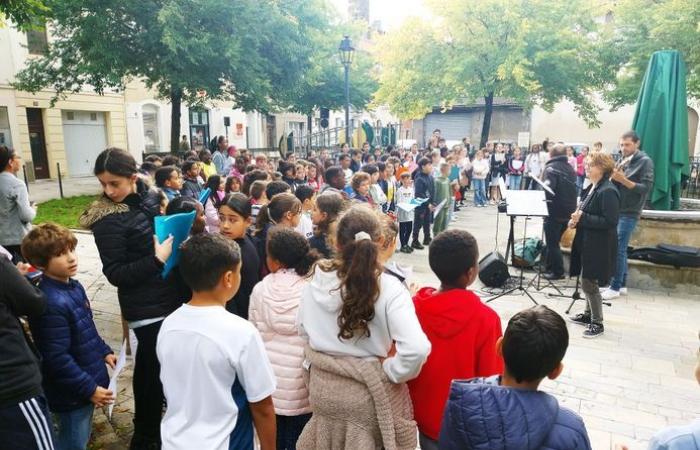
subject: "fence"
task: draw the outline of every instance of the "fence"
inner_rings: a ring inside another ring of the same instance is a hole
[[[681,193],[681,197],[684,198],[700,199],[700,156],[696,156],[691,158],[690,163],[690,175],[688,179],[683,184]]]

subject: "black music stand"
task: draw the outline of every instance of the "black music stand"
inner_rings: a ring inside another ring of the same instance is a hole
[[[507,254],[512,250],[511,259],[514,252],[514,223],[516,217],[525,217],[525,223],[523,237],[527,239],[527,221],[532,217],[548,217],[548,212],[545,195],[544,191],[531,191],[516,190],[507,192],[505,196],[506,206],[506,214],[511,218],[511,229],[509,234],[509,238]],[[532,284],[524,285],[524,266],[520,266],[518,285],[485,301],[487,303],[518,291],[522,294],[527,295],[534,304],[539,304],[528,290]]]

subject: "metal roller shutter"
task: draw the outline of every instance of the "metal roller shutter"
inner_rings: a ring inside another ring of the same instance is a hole
[[[442,114],[433,113],[428,114],[425,119],[425,139],[429,138],[433,130],[437,128],[441,130],[441,136],[450,141],[461,141],[465,136],[470,136],[471,128],[471,121],[474,114],[466,113],[459,113],[447,112]]]

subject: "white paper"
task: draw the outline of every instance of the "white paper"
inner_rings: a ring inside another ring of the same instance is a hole
[[[414,210],[418,205],[409,203],[407,202],[403,202],[405,203],[398,203],[396,206],[400,209],[406,212],[410,212]]]
[[[445,199],[436,206],[433,212],[433,218],[437,217],[441,210],[446,204],[447,203],[447,199]]]
[[[523,216],[544,217],[548,217],[548,210],[544,191],[536,190],[515,190],[509,192],[507,203],[507,215],[512,216]]]
[[[124,339],[123,343],[120,350],[115,367],[112,374],[108,388],[112,392],[114,396],[114,402],[108,406],[108,418],[111,419],[114,406],[116,402],[117,396],[117,379],[120,373],[124,367],[126,363],[126,339]]]

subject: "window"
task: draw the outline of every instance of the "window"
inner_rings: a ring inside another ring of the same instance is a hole
[[[76,120],[75,119],[75,113],[73,111],[70,111],[66,112],[66,119],[70,121]]]
[[[142,107],[142,116],[144,135],[144,145],[146,153],[158,152],[160,148],[158,126],[158,106],[147,104]]]
[[[40,28],[33,29],[26,32],[27,40],[27,46],[29,54],[36,55],[40,55],[45,54],[48,50],[48,42],[47,35],[45,26]]]
[[[93,121],[97,121],[97,113],[90,113],[90,120]]]
[[[4,145],[12,148],[12,141],[11,137],[9,119],[8,108],[3,106],[0,109],[0,145]]]

